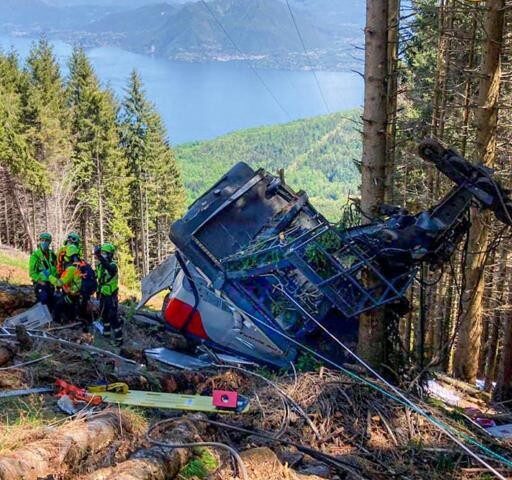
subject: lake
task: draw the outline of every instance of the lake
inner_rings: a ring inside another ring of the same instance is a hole
[[[135,68],[141,74],[148,98],[154,103],[165,121],[171,143],[178,144],[195,140],[210,139],[229,132],[245,128],[279,123],[327,113],[313,72],[258,69],[256,74],[248,64],[222,63],[210,63],[206,64],[178,62],[136,54],[114,47],[93,48],[87,52],[101,81],[112,88],[118,96],[122,96],[131,70]],[[341,111],[361,106],[363,98],[363,81],[360,75],[350,72],[316,72],[329,111]],[[5,51],[14,48],[23,59],[30,49],[33,39],[0,35],[0,47]],[[66,63],[72,49],[71,45],[58,41],[53,41],[55,53],[66,74],[67,70]]]

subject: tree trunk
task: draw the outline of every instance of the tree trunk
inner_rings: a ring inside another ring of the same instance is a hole
[[[509,306],[501,318],[503,330],[503,345],[501,351],[501,357],[495,352],[494,364],[489,364],[489,381],[487,386],[487,377],[486,380],[486,386],[490,389],[492,385],[493,374],[499,359],[499,366],[496,387],[493,394],[493,398],[497,401],[506,401],[512,399],[512,312],[510,306],[512,302],[512,297],[511,282],[507,280],[506,287],[507,295],[503,298]],[[506,276],[509,280],[512,272],[510,268],[506,268]],[[495,351],[498,352],[498,343],[499,333],[497,330],[496,335],[496,347]],[[508,261],[508,255],[506,258]]]
[[[102,176],[101,167],[98,154],[96,156],[97,178],[98,200],[99,220],[99,224],[100,244],[105,243],[104,232],[104,216],[103,195],[103,191]]]
[[[499,401],[506,401],[512,399],[512,316],[509,311],[503,325],[504,329],[504,337],[497,383],[493,396],[494,400]]]
[[[34,480],[60,474],[66,470],[70,470],[80,461],[91,455],[101,452],[118,437],[123,418],[116,413],[108,412],[97,416],[88,421],[77,421],[69,423],[43,439],[26,445],[13,452],[0,456],[0,480]]]
[[[385,174],[386,178],[385,191],[385,201],[389,203],[395,203],[394,186],[394,180],[396,145],[397,113],[398,81],[398,59],[399,37],[400,0],[388,0],[388,25],[387,70],[387,110],[386,139],[386,161]]]
[[[462,156],[466,157],[467,143],[469,135],[469,128],[471,108],[472,88],[472,81],[469,75],[468,75],[465,82],[464,92],[463,123],[462,127],[461,146],[460,151]],[[469,50],[468,69],[472,71],[475,67],[476,30],[478,26],[476,13],[474,9],[472,12],[473,19],[472,24],[472,32]]]
[[[476,379],[478,368],[478,361],[481,344],[482,322],[483,317],[482,304],[484,289],[484,279],[483,270],[486,262],[488,243],[488,233],[480,214],[473,209],[472,216],[473,223],[470,231],[468,261],[466,268],[466,288],[463,304],[462,320],[454,358],[454,375],[472,384]],[[491,167],[495,162],[496,150],[496,134],[498,114],[498,100],[500,88],[501,60],[504,24],[504,14],[505,0],[487,0],[486,4],[487,10],[485,25],[486,38],[481,65],[482,76],[479,85],[478,110],[476,114],[475,123],[477,134],[476,156],[479,162]]]
[[[15,187],[14,181],[6,171],[6,180],[9,191],[13,198],[19,214],[27,239],[29,243],[29,247],[32,251],[35,247],[36,243],[35,238],[32,234],[32,230],[28,219],[25,210],[22,205]]]
[[[175,449],[164,447],[154,446],[149,448],[139,450],[132,455],[131,458],[112,467],[104,468],[96,471],[87,476],[84,480],[164,480],[176,477],[181,469],[185,466],[191,457],[192,452],[191,448]],[[165,437],[162,441],[174,444],[187,443],[198,441],[198,430],[197,426],[205,425],[200,423],[194,424],[185,420],[174,427]]]
[[[365,215],[373,218],[378,212],[378,206],[385,201],[386,171],[388,101],[387,97],[388,63],[388,34],[389,0],[368,0],[366,8],[365,51],[365,82],[363,124],[362,182],[361,189],[361,207]],[[386,331],[384,319],[384,312],[380,310],[360,316],[358,351],[362,357],[374,365],[379,366],[385,361],[386,351]],[[371,285],[375,280],[368,275],[367,283]]]

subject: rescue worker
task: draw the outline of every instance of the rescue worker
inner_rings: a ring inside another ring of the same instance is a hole
[[[118,314],[118,267],[113,258],[115,251],[115,246],[110,243],[107,243],[95,248],[94,253],[98,261],[96,269],[96,274],[98,285],[97,295],[100,302],[100,314],[104,329],[104,336],[112,338],[114,345],[119,346],[123,343],[123,326]]]
[[[79,314],[79,310],[81,303],[81,299],[80,294],[81,290],[82,276],[79,268],[80,260],[78,247],[72,244],[67,246],[63,260],[63,266],[64,270],[60,276],[50,276],[50,280],[53,285],[62,290],[61,295],[57,298],[54,317],[55,321],[61,323],[65,320],[71,321],[75,321]]]
[[[64,258],[66,255],[66,250],[68,246],[73,245],[77,247],[78,251],[79,258],[82,259],[83,257],[83,253],[81,245],[81,239],[79,235],[74,232],[70,232],[67,236],[63,246],[58,249],[57,256],[57,271],[58,275],[62,275],[65,269],[64,262],[65,264]]]
[[[50,281],[50,277],[56,275],[56,255],[50,247],[52,240],[51,234],[45,232],[40,234],[38,239],[39,241],[38,248],[33,251],[30,257],[29,264],[29,274],[34,286],[34,289],[37,301],[47,306],[52,313],[55,301],[54,295],[55,290]]]

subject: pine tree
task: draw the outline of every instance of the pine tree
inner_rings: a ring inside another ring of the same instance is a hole
[[[27,80],[23,85],[22,95],[23,103],[23,121],[25,126],[31,159],[37,162],[47,171],[50,182],[50,189],[40,198],[32,194],[29,207],[26,211],[31,211],[33,234],[40,229],[53,231],[57,242],[61,241],[66,233],[73,225],[70,213],[73,195],[73,187],[70,158],[71,148],[68,115],[64,85],[60,70],[52,49],[47,40],[41,39],[32,49],[28,57],[26,69]]]
[[[478,371],[478,356],[481,347],[483,324],[483,300],[485,287],[484,268],[488,258],[489,232],[480,214],[473,210],[472,215],[472,225],[469,236],[468,261],[466,268],[466,294],[463,298],[461,327],[454,356],[454,373],[457,377],[470,382],[475,382]],[[485,46],[481,62],[481,70],[483,74],[480,80],[478,100],[478,109],[475,116],[476,138],[476,153],[479,163],[492,167],[496,161],[496,153],[498,114],[498,104],[501,81],[501,60],[504,37],[504,20],[505,0],[487,0],[486,5],[487,10],[485,27],[486,33]]]
[[[120,148],[117,121],[117,108],[112,93],[102,89],[91,65],[83,50],[76,48],[70,60],[70,77],[67,87],[69,104],[71,109],[73,142],[73,176],[75,188],[77,192],[76,199],[85,246],[91,243],[103,243],[107,240],[117,244],[121,273],[125,285],[133,286],[135,282],[135,273],[128,243],[132,235],[128,222],[130,212],[129,189],[130,179],[128,175],[126,158]]]
[[[151,264],[162,258],[165,245],[166,231],[169,223],[182,211],[184,200],[184,191],[174,156],[166,139],[162,121],[152,105],[146,98],[139,75],[135,71],[131,74],[125,100],[122,105],[121,124],[121,142],[128,164],[130,175],[133,179],[130,193],[133,215],[130,226],[135,233],[133,251],[140,274],[145,275],[149,272]]]
[[[397,38],[399,3],[395,0],[368,0],[366,12],[365,47],[365,85],[363,121],[363,150],[362,157],[361,208],[367,218],[377,217],[379,208],[386,198],[386,188],[390,188],[390,182],[393,175],[394,162],[389,160],[394,153],[395,121],[395,114],[387,109],[395,109],[395,103],[388,95],[396,95],[395,70],[397,59]],[[383,311],[373,311],[360,316],[358,350],[360,355],[374,365],[379,366],[386,362],[387,350],[385,315]],[[366,283],[370,286],[377,280],[367,271]]]
[[[48,181],[45,168],[30,155],[27,137],[24,131],[21,91],[21,86],[24,82],[24,77],[19,67],[17,58],[15,54],[5,56],[0,54],[0,160],[5,186],[6,196],[10,196],[14,200],[15,210],[10,212],[12,203],[6,201],[3,210],[3,228],[6,235],[5,242],[11,243],[11,230],[15,230],[17,223],[16,219],[20,220],[30,247],[34,246],[35,241],[32,228],[23,205],[24,192],[43,193],[48,187]],[[11,219],[14,216],[14,226]]]

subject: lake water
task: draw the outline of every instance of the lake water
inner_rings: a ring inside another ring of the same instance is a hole
[[[257,70],[262,82],[248,65],[228,63],[195,64],[169,61],[136,54],[114,47],[93,48],[87,52],[102,82],[112,88],[118,96],[122,96],[131,70],[137,68],[143,80],[148,98],[155,104],[166,124],[171,142],[177,144],[195,140],[210,139],[228,132],[250,127],[280,123],[326,113],[326,108],[323,102],[313,73],[276,70]],[[317,77],[322,89],[329,111],[339,111],[361,106],[363,97],[363,81],[359,74],[348,72],[318,72]],[[0,46],[4,51],[14,48],[22,58],[26,56],[34,39],[0,35]],[[53,45],[64,72],[67,72],[66,63],[71,51],[71,46],[56,40]]]

